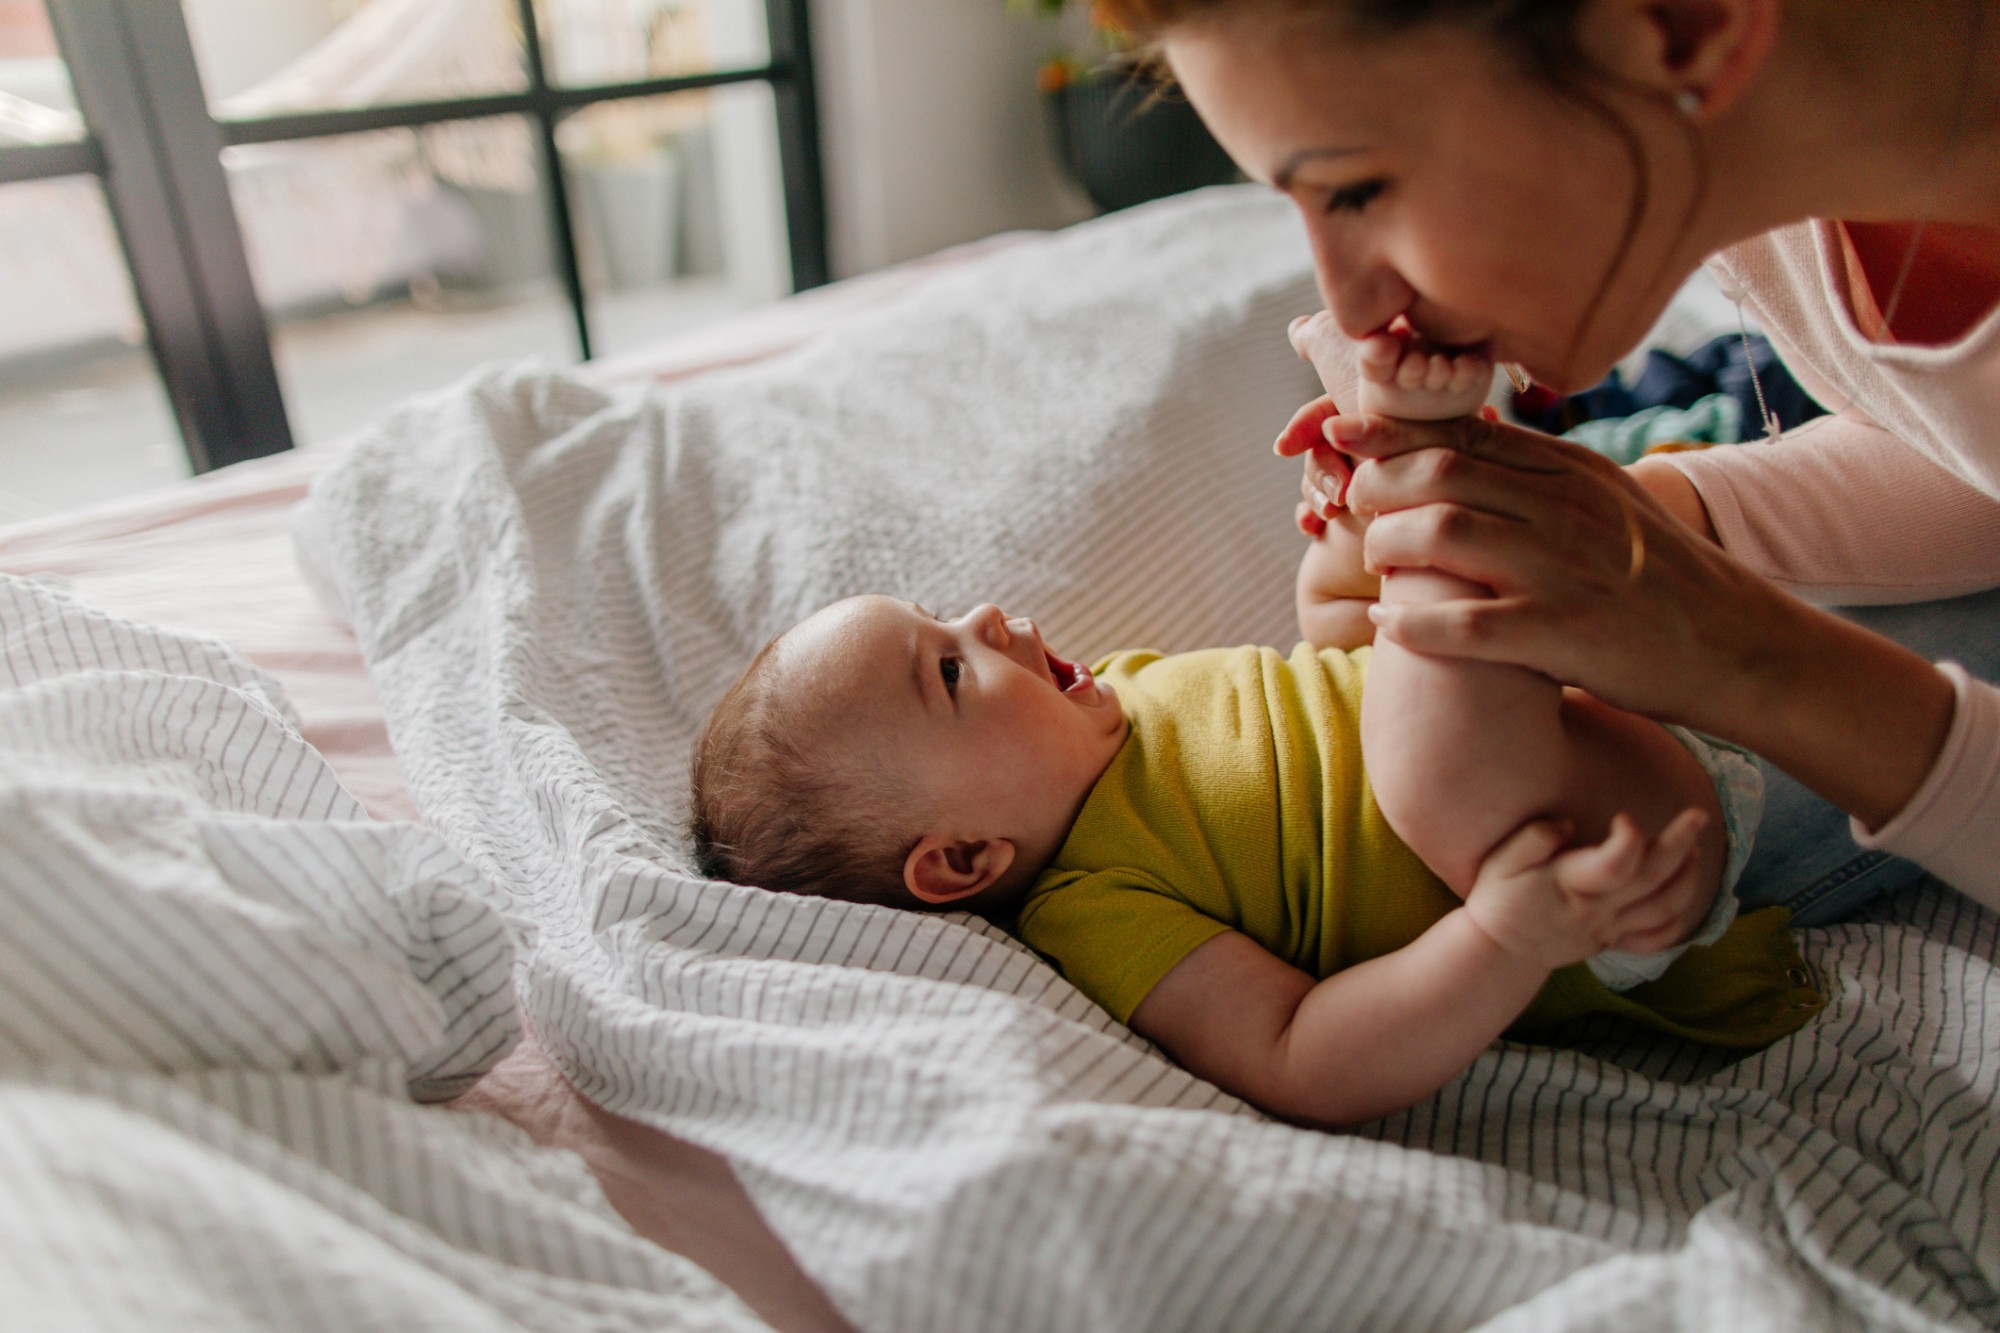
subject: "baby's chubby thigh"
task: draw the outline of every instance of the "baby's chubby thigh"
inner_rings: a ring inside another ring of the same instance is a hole
[[[1394,831],[1460,896],[1467,894],[1487,853],[1526,819],[1555,812],[1566,783],[1561,689],[1545,676],[1513,665],[1420,655],[1377,635],[1362,700],[1362,743],[1367,775],[1378,806]],[[1434,570],[1397,570],[1383,580],[1383,602],[1434,602],[1488,597],[1489,590]]]
[[[1579,844],[1601,841],[1614,815],[1626,812],[1649,837],[1690,805],[1711,815],[1701,840],[1699,883],[1711,887],[1687,905],[1687,931],[1699,925],[1721,876],[1728,846],[1714,786],[1695,758],[1659,724],[1618,710],[1528,669],[1500,664],[1422,656],[1378,636],[1363,697],[1362,738],[1368,777],[1379,807],[1392,828],[1456,893],[1467,894],[1487,854],[1525,821],[1556,815],[1572,821]],[[1397,571],[1383,582],[1383,601],[1439,601],[1490,596],[1486,589],[1434,571]]]

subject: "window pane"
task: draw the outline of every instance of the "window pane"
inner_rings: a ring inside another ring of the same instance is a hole
[[[0,522],[37,517],[187,477],[190,469],[169,404],[144,341],[143,327],[97,179],[70,177],[0,186],[0,318]]]
[[[768,31],[762,0],[535,0],[538,27],[543,39],[550,80],[562,86],[604,85],[726,69],[754,68],[769,63]]]
[[[42,0],[0,0],[0,145],[72,142],[83,137],[83,123],[77,113],[67,71],[59,54]]]
[[[590,301],[595,351],[600,355],[625,353],[748,305],[772,299],[791,290],[774,106],[768,85],[747,82],[699,92],[595,104],[566,119],[557,135],[575,210],[579,259]]]
[[[501,117],[366,134],[228,148],[223,157],[254,280],[273,327],[274,350],[294,435],[301,444],[325,439],[363,424],[410,392],[438,389],[480,363],[539,354],[561,365],[576,360],[571,314],[554,274],[548,212],[531,124],[519,117]]]
[[[245,119],[296,112],[430,101],[521,90],[528,85],[515,0],[182,0],[210,108],[218,120]]]

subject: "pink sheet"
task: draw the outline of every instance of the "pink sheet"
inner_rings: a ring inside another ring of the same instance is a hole
[[[287,515],[331,454],[325,450],[302,450],[240,465],[131,501],[0,530],[0,571],[60,578],[92,605],[111,613],[225,641],[280,680],[301,717],[303,736],[325,756],[342,782],[376,818],[403,820],[417,817],[388,740],[381,708],[350,631],[316,602],[295,566]]]

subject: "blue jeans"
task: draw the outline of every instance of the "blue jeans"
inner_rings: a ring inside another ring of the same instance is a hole
[[[1821,925],[1848,918],[1874,899],[1908,885],[1924,873],[1918,865],[1878,851],[1863,851],[1852,840],[1847,815],[1773,766],[1760,760],[1766,784],[1765,813],[1737,891],[1745,909],[1778,904],[1792,907],[1794,925]],[[2000,589],[1949,600],[1905,605],[1837,609],[1841,615],[1932,660],[1955,660],[1977,679],[2000,682]]]

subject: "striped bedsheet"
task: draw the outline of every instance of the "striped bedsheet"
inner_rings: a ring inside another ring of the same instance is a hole
[[[731,1292],[695,1265],[639,1238],[612,1210],[578,1158],[537,1148],[505,1122],[427,1105],[461,1090],[515,1044],[514,957],[522,930],[494,908],[504,898],[423,828],[371,821],[297,732],[278,685],[221,644],[111,619],[52,586],[0,575],[0,1131],[0,1328],[25,1330],[489,1328],[744,1330],[763,1327]]]
[[[1284,345],[1286,320],[1315,306],[1304,249],[1281,200],[1222,189],[1107,219],[979,261],[795,354],[646,397],[617,397],[532,368],[491,374],[387,420],[320,482],[300,522],[304,549],[357,629],[424,819],[535,927],[520,964],[524,1010],[554,1059],[596,1101],[725,1154],[803,1265],[860,1327],[911,1330],[1976,1328],[2000,1322],[2000,1131],[1994,1121],[2000,1026],[1993,919],[1934,885],[1908,893],[1867,921],[1803,935],[1831,1006],[1807,1031],[1739,1063],[1606,1029],[1587,1051],[1498,1046],[1430,1102],[1355,1135],[1330,1136],[1270,1122],[1164,1061],[1005,935],[979,923],[772,895],[692,877],[680,836],[688,745],[707,708],[764,638],[839,595],[881,590],[949,609],[987,598],[1036,617],[1059,652],[1289,640],[1295,470],[1264,452],[1279,424],[1317,388]]]

